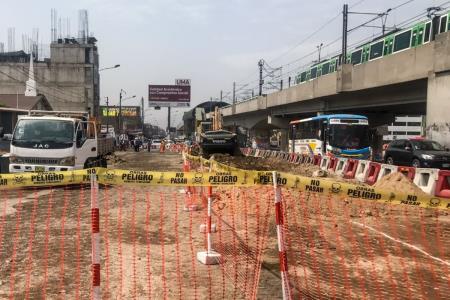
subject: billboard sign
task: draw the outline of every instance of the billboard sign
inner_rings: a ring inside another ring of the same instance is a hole
[[[121,111],[122,117],[141,117],[140,114],[140,107],[138,106],[122,106]],[[100,106],[101,114],[104,117],[118,117],[119,115],[119,107],[116,106],[112,107]]]
[[[149,85],[149,107],[157,107],[155,106],[164,107],[188,107],[190,103],[190,85]]]

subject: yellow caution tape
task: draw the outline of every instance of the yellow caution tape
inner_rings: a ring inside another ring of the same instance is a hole
[[[28,173],[6,174],[0,174],[0,189],[9,188],[34,187],[39,186],[56,186],[63,185],[78,184],[89,183],[91,174],[95,174],[96,169],[85,169],[81,170],[58,172],[50,172]]]
[[[325,195],[334,195],[345,199],[352,198],[387,203],[409,205],[427,208],[450,209],[450,199],[446,199],[433,196],[419,196],[415,194],[399,193],[392,191],[376,189],[367,186],[335,181],[328,179],[321,179],[301,176],[297,176],[292,174],[277,172],[277,184],[281,186],[298,190],[305,192],[315,193]],[[240,171],[245,171],[248,178],[253,178],[254,184],[273,184],[273,171],[248,171],[225,165],[216,161],[211,161],[211,165],[214,170],[235,172]]]
[[[168,172],[125,170],[99,168],[82,170],[59,172],[28,173],[12,174],[0,174],[0,189],[5,189],[44,186],[58,186],[90,183],[92,175],[96,178],[100,184],[117,185],[158,186],[230,186],[245,187],[259,185],[273,185],[273,171],[258,171],[244,170],[228,166],[212,160],[208,161],[202,158],[191,157],[203,163],[210,162],[214,172]],[[346,199],[353,198],[386,203],[410,205],[427,208],[450,209],[450,200],[431,196],[420,196],[413,194],[404,194],[393,191],[374,189],[370,187],[325,179],[312,178],[277,172],[277,185],[309,193],[314,193],[324,195],[334,195]]]

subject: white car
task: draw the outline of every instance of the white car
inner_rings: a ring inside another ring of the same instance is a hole
[[[151,141],[151,150],[155,150],[159,151],[161,143],[161,140],[157,139],[155,139]]]

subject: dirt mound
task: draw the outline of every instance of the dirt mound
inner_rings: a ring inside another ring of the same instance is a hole
[[[408,178],[400,172],[396,172],[390,174],[383,177],[377,182],[373,186],[374,188],[379,189],[389,190],[393,190],[399,193],[403,193],[412,194],[419,196],[426,196],[428,195],[424,192],[417,186]]]
[[[217,161],[221,163],[229,166],[247,170],[267,171],[271,171],[275,170],[292,174],[311,177],[313,176],[313,173],[318,174],[320,169],[319,166],[308,164],[293,164],[277,158],[265,158],[238,156],[232,156],[220,154],[215,154],[213,158]],[[327,177],[322,174],[321,178],[322,177]]]

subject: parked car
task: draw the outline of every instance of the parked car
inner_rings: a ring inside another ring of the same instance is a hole
[[[159,151],[160,149],[161,144],[161,140],[159,139],[153,139],[151,142],[151,150],[155,150]]]
[[[446,169],[450,169],[450,152],[437,142],[424,139],[400,139],[391,142],[386,149],[384,161],[388,164],[407,166]]]

